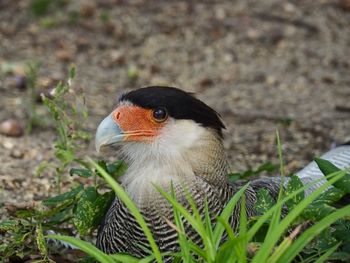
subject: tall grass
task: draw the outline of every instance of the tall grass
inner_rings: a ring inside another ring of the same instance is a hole
[[[306,223],[297,219],[302,217],[304,210],[322,195],[326,189],[348,175],[345,171],[336,171],[326,176],[328,181],[323,185],[293,207],[286,215],[282,217],[282,208],[289,201],[317,182],[309,183],[285,196],[282,186],[276,203],[262,215],[254,218],[254,221],[246,217],[245,202],[245,190],[249,187],[249,183],[242,187],[232,198],[217,218],[215,224],[211,224],[207,203],[205,201],[205,214],[201,215],[190,195],[186,196],[191,208],[187,210],[182,204],[177,201],[173,191],[169,193],[158,187],[158,191],[163,195],[172,206],[174,215],[174,222],[168,222],[177,231],[180,251],[171,255],[175,262],[235,262],[244,263],[248,262],[259,263],[279,263],[292,262],[303,250],[314,239],[324,230],[338,220],[343,219],[350,216],[350,205],[344,206],[325,216],[301,233],[301,229]],[[108,173],[97,164],[90,160],[92,164],[98,171],[128,208],[144,231],[152,249],[150,256],[141,260],[141,262],[148,262],[152,261],[163,262],[164,256],[169,254],[161,253],[151,233],[140,212],[124,190]],[[52,235],[48,238],[56,238],[73,244],[101,262],[136,262],[140,259],[122,254],[107,255],[88,243],[71,237]],[[196,245],[186,235],[183,220],[186,220],[202,239],[203,246]],[[239,226],[235,231],[230,225],[230,219],[237,205],[240,205]],[[337,244],[317,258],[317,262],[324,262],[336,251],[340,244]],[[268,223],[266,234],[262,242],[255,242],[257,233]],[[281,144],[277,132],[277,139],[281,174],[283,175],[284,168],[282,158]],[[253,251],[247,251],[254,247]],[[223,239],[224,235],[228,238]]]

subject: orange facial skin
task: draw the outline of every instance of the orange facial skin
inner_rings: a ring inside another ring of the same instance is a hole
[[[129,105],[123,105],[116,108],[112,113],[113,119],[119,126],[123,132],[125,136],[124,141],[152,141],[160,132],[161,128],[165,126],[165,121],[161,122],[157,122],[153,117],[153,109],[145,109],[137,106]]]

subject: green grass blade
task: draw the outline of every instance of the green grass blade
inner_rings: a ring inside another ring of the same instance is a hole
[[[192,212],[196,221],[200,228],[204,230],[204,231],[203,235],[201,235],[203,242],[205,246],[205,249],[207,256],[206,258],[207,262],[212,262],[215,260],[215,256],[216,252],[210,235],[208,235],[207,229],[205,225],[205,222],[203,222],[202,216],[198,209],[198,208],[193,198],[189,192],[186,193],[186,198],[192,210]],[[211,223],[210,223],[208,227],[211,227]],[[204,216],[204,221],[205,219],[205,214]],[[205,201],[206,203],[206,198]]]
[[[336,251],[340,244],[338,244],[334,246],[325,252],[322,256],[317,259],[314,263],[322,263],[324,262]]]
[[[209,212],[208,203],[206,197],[205,199],[204,214],[205,222],[206,236],[208,240],[208,243],[210,246],[208,250],[210,249],[210,251],[208,251],[208,257],[211,258],[212,261],[215,261],[216,250],[215,247],[213,240],[213,233],[212,224]]]
[[[186,236],[184,226],[182,221],[180,215],[179,211],[174,207],[173,210],[175,224],[177,228],[179,245],[182,256],[183,262],[192,262],[192,258],[190,252],[190,248],[188,244],[188,240]],[[173,186],[171,188],[171,193],[173,198],[176,199],[175,194]]]
[[[79,239],[67,236],[57,235],[48,235],[47,238],[55,239],[63,241],[71,244],[77,247],[89,255],[93,257],[97,260],[102,263],[115,263],[115,260],[110,256],[104,253],[90,243],[87,242]],[[136,260],[134,261],[128,261],[131,262],[137,262]]]
[[[307,229],[298,239],[294,241],[293,245],[284,253],[278,261],[280,263],[284,263],[291,262],[294,257],[311,241],[313,240],[313,238],[319,234],[326,228],[339,219],[350,215],[350,204],[344,207],[337,210],[331,214],[327,216],[314,225]]]
[[[195,244],[191,242],[189,242],[189,246],[191,250],[192,251],[196,253],[198,255],[204,260],[205,260],[206,256],[206,254],[204,250],[202,248]]]
[[[343,172],[337,172],[334,177],[321,186],[298,204],[293,210],[289,212],[286,216],[275,228],[273,232],[266,236],[265,241],[258,252],[253,259],[252,263],[266,262],[266,261],[278,240],[282,237],[283,234],[288,228],[291,224],[301,213],[309,204],[313,201],[331,184],[343,177],[346,174]],[[280,202],[278,202],[277,206],[278,208]]]
[[[118,197],[125,205],[130,211],[142,229],[149,242],[155,258],[158,263],[159,263],[163,262],[161,254],[159,249],[154,239],[152,234],[145,221],[142,215],[135,204],[133,202],[124,190],[106,171],[95,162],[92,160],[90,160],[91,163],[96,169],[100,174],[112,188],[115,192]]]
[[[280,175],[281,179],[280,184],[278,196],[277,200],[282,200],[283,190],[284,189],[283,184],[285,176],[284,171],[284,164],[282,154],[282,147],[278,130],[276,128],[276,136],[277,144],[278,154],[280,165]],[[282,204],[278,205],[277,204],[277,208],[273,213],[271,221],[269,225],[268,231],[266,236],[270,236],[274,231],[279,222],[281,217],[282,205]]]
[[[248,241],[251,241],[254,236],[263,225],[272,215],[275,211],[277,209],[289,200],[290,200],[307,189],[321,181],[323,179],[319,179],[305,185],[301,188],[291,193],[287,196],[282,199],[283,200],[277,200],[277,203],[270,209],[258,218],[258,219],[254,224],[249,230],[247,234],[248,236]]]
[[[223,229],[227,232],[228,238],[229,240],[233,240],[235,237],[235,235],[232,227],[227,221],[222,218],[223,217],[218,216],[217,218],[217,222],[221,224],[225,228]],[[218,246],[220,244],[219,242]],[[218,247],[217,248],[218,250]]]
[[[269,263],[275,263],[281,256],[292,244],[293,240],[295,237],[301,230],[303,226],[303,224],[301,224],[296,227],[289,236],[285,237],[283,241],[280,244],[274,251],[270,258],[268,260]]]
[[[234,209],[237,203],[240,199],[241,197],[244,193],[247,188],[248,188],[249,184],[247,184],[241,188],[231,199],[227,204],[223,210],[220,215],[220,220],[216,225],[213,232],[213,238],[216,250],[219,246],[225,229],[225,224],[222,223],[225,222],[229,223],[228,222],[230,218],[233,214]]]
[[[147,263],[154,262],[154,255],[150,255],[150,256],[145,257],[141,259],[137,258],[135,258],[136,261],[134,262],[141,263]],[[130,256],[126,255],[126,257],[124,261],[120,261],[123,262],[131,263],[134,261],[128,261],[130,260]],[[112,255],[110,256],[116,259],[116,260],[121,259],[121,255]]]
[[[239,233],[240,240],[239,245],[240,253],[236,256],[238,256],[238,261],[242,263],[246,263],[247,261],[247,243],[248,245],[246,233],[247,233],[247,224],[248,218],[247,220],[246,202],[245,195],[243,195],[242,198],[240,210],[240,214]]]
[[[229,240],[222,244],[219,248],[217,254],[217,262],[239,262],[239,256],[241,252],[241,249],[239,245],[239,241],[240,243],[242,238],[238,237],[231,240]]]
[[[213,231],[212,224],[210,216],[208,204],[207,199],[205,199],[205,205],[204,207],[205,211],[204,209],[205,215],[205,227],[207,231],[206,230],[208,237],[211,239],[209,240],[213,240]]]
[[[184,216],[184,217],[188,222],[201,237],[205,248],[206,253],[208,253],[208,249],[211,249],[211,246],[210,241],[207,236],[203,222],[200,219],[199,221],[186,210],[178,201],[171,197],[171,195],[159,187],[155,186],[158,191],[163,195],[174,208],[178,210],[180,214]],[[211,262],[212,258],[204,258],[209,262]]]

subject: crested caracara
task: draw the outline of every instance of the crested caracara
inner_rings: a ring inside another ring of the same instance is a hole
[[[176,197],[185,207],[190,208],[185,195],[189,192],[193,198],[200,212],[204,213],[205,199],[207,202],[212,222],[214,222],[232,196],[242,187],[242,183],[230,183],[227,176],[229,169],[223,145],[222,131],[225,127],[217,112],[190,94],[179,89],[168,87],[148,87],[135,90],[120,96],[117,106],[100,124],[96,133],[96,148],[99,152],[101,147],[118,144],[120,150],[129,166],[128,170],[119,180],[122,185],[133,200],[143,215],[159,247],[162,252],[176,252],[179,248],[177,242],[177,231],[166,222],[173,221],[173,212],[171,206],[154,187],[154,184],[168,191],[172,185],[175,190]],[[145,235],[132,215],[119,199],[115,198],[100,227],[97,240],[97,246],[106,253],[125,252],[140,257],[148,255],[144,248],[150,249]],[[266,188],[276,199],[279,188],[280,182],[280,177],[252,180],[245,194],[246,200],[247,216],[255,215],[254,206],[256,199],[256,191],[261,188]],[[343,146],[335,149],[322,157],[336,162],[341,169],[350,165],[350,146]],[[298,173],[304,184],[323,176],[314,162]],[[186,233],[194,243],[201,244],[200,236],[185,222]],[[231,224],[234,229],[237,224],[239,212],[237,207],[231,218]],[[306,194],[313,190],[309,189]],[[313,187],[319,186],[321,182]]]

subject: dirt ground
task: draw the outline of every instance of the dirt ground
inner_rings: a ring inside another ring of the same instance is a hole
[[[220,113],[227,127],[225,134],[225,145],[233,171],[242,171],[249,168],[254,168],[267,161],[277,162],[277,153],[275,143],[275,129],[279,128],[282,139],[286,167],[289,172],[299,170],[315,156],[327,150],[334,144],[350,140],[350,1],[317,0],[313,1],[280,1],[276,0],[254,1],[148,1],[136,0],[66,1],[64,6],[51,6],[47,14],[39,17],[34,16],[30,7],[31,0],[0,0],[0,65],[2,69],[0,76],[0,122],[10,118],[18,120],[23,126],[26,122],[27,110],[23,102],[27,92],[14,82],[15,75],[4,72],[5,65],[12,64],[19,66],[16,74],[20,74],[22,65],[28,61],[40,61],[39,84],[43,85],[65,79],[71,62],[77,65],[77,77],[73,86],[83,89],[90,115],[87,128],[93,134],[100,120],[111,111],[118,95],[125,90],[152,85],[169,85],[193,92]],[[57,136],[52,128],[39,127],[33,130],[31,134],[18,137],[0,136],[0,202],[38,200],[52,193],[55,179],[49,174],[34,178],[34,171],[40,162],[53,160],[53,142]],[[82,155],[95,156],[93,140],[84,147]],[[287,119],[290,125],[282,125]]]

